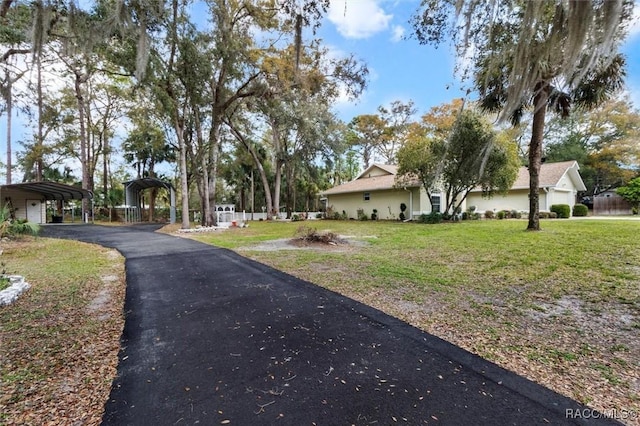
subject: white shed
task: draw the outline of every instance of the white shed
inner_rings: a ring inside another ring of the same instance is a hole
[[[47,222],[47,213],[46,209],[48,201],[63,201],[89,199],[93,198],[92,192],[78,187],[54,182],[40,181],[42,182],[31,182],[3,185],[0,186],[0,202],[2,202],[2,206],[7,206],[10,210],[10,214],[17,219],[26,219],[30,222],[41,224]]]

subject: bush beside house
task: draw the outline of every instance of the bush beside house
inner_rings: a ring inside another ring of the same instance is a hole
[[[586,205],[582,204],[574,204],[572,215],[575,217],[584,217],[588,216],[588,208]]]
[[[569,218],[571,213],[571,207],[567,204],[555,204],[550,206],[550,212],[552,212],[556,213],[558,218]]]

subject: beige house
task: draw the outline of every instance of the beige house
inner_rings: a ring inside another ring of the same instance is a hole
[[[370,218],[375,208],[379,219],[400,219],[401,207],[402,202],[406,205],[405,218],[410,219],[410,212],[415,216],[432,211],[425,191],[418,180],[406,184],[400,187],[396,185],[397,166],[391,165],[374,164],[369,167],[354,180],[324,191],[321,195],[325,200],[327,208],[340,213],[345,212],[349,218],[357,218],[359,208]],[[439,204],[439,197],[434,197],[434,204]]]
[[[540,172],[539,193],[539,211],[549,211],[551,206],[555,204],[567,204],[573,209],[579,191],[587,191],[579,172],[579,164],[575,161],[552,163],[542,163]],[[516,180],[506,195],[497,194],[490,198],[483,197],[481,191],[471,191],[466,200],[466,206],[476,206],[476,211],[481,213],[490,210],[498,211],[505,210],[515,210],[528,213],[529,207],[529,173],[527,167],[521,167]]]
[[[397,166],[374,164],[368,168],[354,180],[322,192],[327,208],[342,214],[343,210],[349,218],[357,218],[360,209],[370,218],[375,208],[379,219],[398,219],[400,215],[400,206],[403,202],[406,206],[405,217],[411,219],[423,214],[429,214],[432,210],[441,211],[446,205],[443,194],[434,193],[430,204],[425,191],[418,180],[400,185],[396,182]],[[586,188],[580,176],[578,163],[574,161],[542,164],[540,175],[540,211],[548,211],[552,204],[567,204],[573,207],[578,191],[585,191]],[[529,208],[528,194],[529,190],[529,177],[527,167],[522,167],[512,188],[506,195],[495,195],[491,198],[483,197],[481,189],[472,191],[463,204],[463,210],[470,206],[475,206],[477,212],[482,213],[487,210],[515,210],[527,212]]]

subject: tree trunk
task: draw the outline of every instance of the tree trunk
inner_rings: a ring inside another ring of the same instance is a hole
[[[216,213],[212,211],[209,195],[210,191],[209,184],[209,173],[207,160],[208,156],[208,152],[206,150],[201,156],[202,184],[199,186],[200,190],[202,213],[200,221],[202,226],[211,226],[215,221],[208,219],[212,216],[216,215]],[[196,130],[197,146],[201,148],[205,146],[201,123],[198,110],[194,108],[194,119]]]
[[[218,166],[219,150],[219,146],[216,142],[216,145],[213,150],[213,155],[211,159],[211,172],[208,177],[208,188],[209,210],[207,226],[217,226],[217,215],[215,214],[217,183]]]
[[[259,173],[263,186],[263,190],[265,194],[265,200],[267,205],[266,207],[267,217],[268,219],[272,218],[271,213],[273,209],[273,201],[269,184],[267,176],[263,166],[259,161],[257,156],[252,151],[251,153]]]
[[[288,165],[285,165],[286,175],[286,184],[287,206],[287,218],[291,218],[294,211],[296,211],[296,199],[294,179],[295,171],[295,167],[292,161],[289,161]]]
[[[217,225],[217,217],[214,211],[216,202],[216,194],[217,174],[218,158],[220,142],[220,123],[214,123],[210,131],[209,138],[209,151],[210,163],[209,161],[210,172],[207,179],[208,185],[208,190],[207,194],[209,207],[209,211],[205,212],[206,222],[206,226],[213,226]]]
[[[280,209],[280,194],[281,190],[282,174],[283,162],[279,160],[276,160],[275,173],[275,178],[273,194],[272,198],[273,202],[272,216],[278,218],[278,214]]]
[[[80,159],[82,171],[82,189],[90,189],[89,186],[88,160],[87,151],[87,135],[85,121],[85,109],[84,96],[82,92],[82,84],[86,78],[76,70],[75,75],[75,93],[78,105],[78,117],[80,128]],[[88,211],[88,200],[83,198],[82,203],[82,219],[84,222],[86,214]]]
[[[534,107],[535,107],[533,119],[531,140],[529,146],[529,176],[530,180],[529,189],[529,216],[527,230],[537,231],[540,230],[539,215],[539,183],[542,153],[542,148],[545,124],[545,120],[549,91],[549,86],[548,82],[540,82],[536,87],[536,92],[534,98]]]
[[[155,219],[155,210],[156,200],[158,192],[158,188],[154,187],[149,193],[150,198],[149,201],[149,210],[148,221],[152,223]],[[155,178],[155,163],[152,157],[150,163],[148,176],[151,178]]]
[[[179,114],[176,107],[174,122],[175,129],[178,140],[180,169],[180,177],[182,197],[182,212],[181,229],[190,229],[189,212],[189,202],[187,166],[187,150],[184,138],[184,121],[179,118]]]
[[[43,122],[44,106],[42,84],[42,71],[41,54],[37,54],[37,86],[38,108],[38,132],[36,144],[36,157],[35,161],[36,169],[36,181],[42,181],[43,177],[43,158],[42,158],[44,138],[43,133]]]
[[[110,206],[108,194],[108,172],[109,174],[108,167],[109,144],[108,140],[106,140],[103,148],[102,163],[103,174],[102,178],[102,182],[104,198],[104,206]]]
[[[7,132],[6,141],[7,149],[6,172],[6,184],[12,184],[12,153],[11,142],[12,120],[12,82],[7,69],[7,86],[6,99],[7,121]]]
[[[254,173],[252,169],[251,171],[251,196],[250,194],[251,200],[251,220],[254,220],[255,200],[255,190]]]
[[[209,183],[209,176],[207,160],[207,156],[203,154],[201,163],[202,173],[202,191],[201,189],[202,206],[201,225],[206,226],[210,226],[213,224],[213,220],[209,219],[211,214],[211,216],[216,216],[216,223],[217,221],[217,215],[215,211],[215,203],[213,210],[210,200],[209,196],[210,192]]]
[[[267,219],[272,218],[271,213],[273,209],[273,200],[271,194],[268,178],[265,170],[255,149],[233,125],[228,121],[228,125],[231,131],[238,141],[240,141],[249,152],[253,160],[255,166],[258,170],[259,175],[262,182],[266,205]],[[253,170],[252,172],[252,183],[253,181]],[[252,199],[252,207],[254,201]]]

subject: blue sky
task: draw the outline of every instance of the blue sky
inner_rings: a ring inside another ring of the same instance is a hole
[[[352,53],[367,63],[370,71],[369,87],[360,100],[354,103],[344,100],[338,104],[336,109],[343,120],[348,121],[356,115],[375,113],[379,105],[387,106],[392,100],[414,101],[420,115],[426,112],[433,106],[448,102],[457,97],[464,97],[466,92],[461,82],[454,75],[455,57],[450,46],[444,44],[438,48],[419,45],[415,39],[405,39],[413,32],[408,21],[420,5],[420,0],[346,0],[346,11],[345,0],[332,0],[331,9],[317,35],[332,49],[345,53]],[[636,107],[640,109],[640,2],[636,2],[635,14],[636,19],[629,38],[621,49],[627,57],[628,65],[627,89]]]

